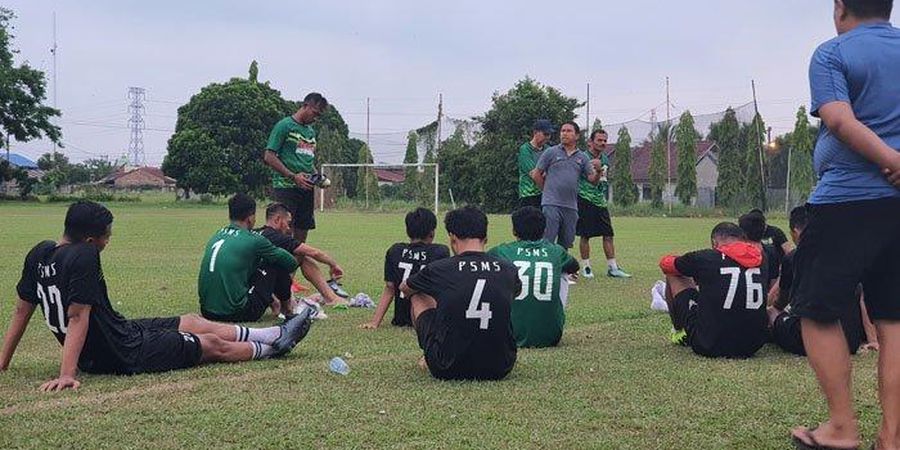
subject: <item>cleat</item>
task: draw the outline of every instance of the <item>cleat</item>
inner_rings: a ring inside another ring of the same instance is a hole
[[[582,268],[582,276],[586,279],[592,279],[594,278],[594,274],[592,269],[590,266],[586,266]]]
[[[281,334],[272,345],[275,352],[272,357],[280,357],[290,352],[296,345],[301,340],[308,334],[311,322],[311,316],[312,308],[306,307],[301,311],[287,319],[281,326]]]
[[[334,279],[330,279],[327,283],[334,293],[340,297],[346,299],[350,297],[350,294],[344,290],[342,286],[338,281]]]
[[[607,271],[607,275],[612,278],[630,278],[633,276],[625,272],[620,269],[611,269]]]

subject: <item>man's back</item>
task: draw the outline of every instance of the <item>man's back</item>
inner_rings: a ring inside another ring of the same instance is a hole
[[[412,290],[430,295],[437,303],[435,323],[441,328],[440,346],[433,354],[434,360],[429,359],[428,364],[431,372],[448,373],[448,378],[502,378],[512,369],[516,358],[516,346],[513,338],[510,319],[510,307],[521,286],[515,266],[508,262],[481,252],[468,252],[428,265],[417,274],[409,278],[407,283]]]
[[[73,303],[91,306],[88,333],[79,360],[79,368],[92,372],[104,372],[130,364],[134,355],[140,344],[140,339],[129,322],[111,307],[99,257],[99,250],[91,244],[81,243],[58,246],[54,241],[44,241],[35,246],[26,257],[20,282],[17,287],[18,295],[24,300],[40,306],[47,325],[60,344],[64,344],[67,333],[69,308]]]
[[[767,264],[758,246],[747,243],[736,243],[720,247],[716,250],[708,249],[689,253],[675,259],[675,267],[681,274],[693,278],[698,284],[700,293],[696,309],[697,318],[695,328],[688,331],[691,345],[695,352],[707,356],[750,357],[767,341],[767,319],[765,305],[769,277]]]
[[[562,299],[567,294],[563,290],[568,288],[568,284],[561,281],[563,272],[577,272],[578,264],[561,246],[542,240],[536,241],[517,241],[500,245],[490,250],[489,254],[511,261],[518,268],[518,276],[522,285],[521,291],[512,303],[511,317],[515,339],[518,347],[544,347],[556,345],[561,338],[565,321],[565,314]]]
[[[285,250],[276,247],[268,240],[259,234],[242,229],[232,224],[217,231],[208,241],[201,264],[198,280],[198,286],[201,308],[204,312],[220,315],[230,315],[241,309],[246,302],[252,274],[260,264],[261,260],[274,263],[288,271],[296,270],[297,264],[293,256]]]
[[[411,276],[417,273],[427,265],[446,258],[450,257],[450,251],[446,246],[439,244],[427,244],[423,242],[410,243],[397,243],[390,247],[386,253],[384,264],[384,281],[392,283],[395,287],[394,301],[394,316],[392,320],[392,325],[403,326],[412,326],[409,301],[400,290],[399,286]]]
[[[879,136],[890,147],[900,150],[900,90],[897,85],[900,78],[900,31],[886,22],[862,25],[821,45],[814,54],[810,67],[810,80],[812,95],[812,114],[818,118],[819,108],[830,102],[843,101],[851,104],[855,117]],[[900,191],[890,185],[877,166],[847,146],[830,130],[823,125],[815,148],[814,165],[820,179],[810,203],[835,203],[891,197],[900,197]]]

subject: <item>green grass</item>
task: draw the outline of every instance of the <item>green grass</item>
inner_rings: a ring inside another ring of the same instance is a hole
[[[636,276],[630,280],[583,280],[573,287],[566,332],[559,349],[521,351],[515,370],[504,382],[437,382],[415,367],[420,353],[412,332],[387,326],[371,333],[356,328],[371,316],[371,310],[333,311],[329,319],[315,324],[309,336],[286,359],[227,365],[213,365],[185,371],[132,377],[82,376],[82,390],[55,394],[39,393],[38,385],[57,374],[60,349],[37,313],[8,372],[0,374],[0,448],[468,448],[787,449],[789,428],[795,425],[816,423],[826,412],[806,360],[789,356],[768,345],[751,361],[708,360],[667,343],[668,318],[649,310],[649,288],[659,275],[656,263],[660,254],[706,246],[713,219],[615,218],[619,262]],[[224,206],[169,207],[163,204],[130,203],[110,205],[116,217],[112,241],[102,257],[113,305],[128,317],[167,316],[197,311],[196,274],[204,242],[225,220]],[[404,239],[403,217],[398,214],[325,213],[316,217],[320,228],[311,234],[311,243],[332,253],[344,265],[348,291],[380,294],[383,253],[392,242]],[[0,203],[0,289],[5,294],[0,306],[0,329],[5,331],[15,299],[15,287],[25,253],[39,240],[59,237],[66,205]],[[874,371],[876,355],[870,354],[855,357],[857,402],[865,436],[873,436],[878,418]],[[490,243],[510,240],[508,217],[491,216]],[[352,373],[344,378],[327,372],[330,357],[347,354]],[[602,252],[595,247],[594,266],[604,267]]]

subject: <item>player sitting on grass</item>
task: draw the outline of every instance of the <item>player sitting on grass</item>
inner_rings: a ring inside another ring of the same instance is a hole
[[[805,349],[802,337],[801,318],[791,313],[791,287],[794,277],[794,249],[783,257],[781,275],[779,282],[781,286],[778,297],[769,308],[769,318],[774,342],[785,351],[802,356],[806,355]],[[876,332],[874,326],[869,319],[864,302],[861,298],[858,302],[851,303],[840,320],[851,354],[855,354],[859,350],[864,337],[867,343],[865,348],[878,349]],[[805,206],[800,206],[790,212],[790,233],[794,243],[798,244],[808,223],[808,213]],[[857,289],[856,297],[861,297],[862,291]]]
[[[273,300],[275,282],[261,266],[273,266],[291,274],[299,265],[291,253],[275,246],[263,236],[252,231],[255,223],[256,203],[254,199],[244,194],[237,194],[229,200],[229,215],[231,223],[218,231],[208,240],[200,267],[198,282],[201,314],[207,319],[226,322],[250,322],[259,320],[270,306],[275,311],[280,310],[277,300]]]
[[[737,220],[740,227],[746,234],[748,241],[758,244],[762,248],[769,271],[769,286],[776,284],[780,274],[780,270],[782,255],[780,247],[763,243],[764,235],[767,229],[766,218],[760,210],[755,210],[743,215]]]
[[[292,236],[291,213],[285,205],[280,203],[272,203],[266,209],[266,225],[257,231],[274,245],[291,253],[300,265],[300,269],[303,275],[320,293],[326,305],[334,305],[345,304],[346,300],[337,295],[331,287],[319,268],[317,262],[327,265],[333,280],[340,279],[343,275],[343,270],[332,257],[323,251],[297,240]],[[264,266],[260,269],[266,274],[262,278],[271,281],[264,281],[264,285],[271,285],[270,290],[280,302],[272,303],[276,308],[280,303],[280,311],[287,315],[291,314],[296,306],[291,303],[291,273],[274,264]]]
[[[210,322],[192,314],[179,317],[127,320],[112,308],[99,256],[110,240],[113,217],[110,211],[100,204],[84,201],[70,205],[65,220],[65,233],[59,241],[44,241],[36,245],[27,255],[17,290],[19,298],[0,353],[0,371],[6,370],[36,307],[40,306],[47,325],[63,348],[59,377],[41,385],[41,391],[54,391],[78,388],[77,370],[94,374],[133,374],[165,371],[192,367],[203,363],[244,361],[279,356],[290,351],[309,330],[307,314],[299,314],[279,327],[256,329]]]
[[[510,319],[511,303],[522,287],[515,266],[508,262],[484,253],[488,223],[487,216],[477,208],[469,206],[449,212],[446,216],[445,223],[454,256],[430,264],[401,284],[400,289],[411,301],[411,310],[413,321],[428,369],[435,378],[446,379],[498,380],[504,378],[515,365],[517,348],[512,333]]]
[[[767,340],[767,319],[765,305],[768,276],[768,269],[760,245],[748,242],[742,229],[733,223],[723,222],[714,227],[711,235],[712,249],[694,251],[681,256],[665,256],[660,262],[660,267],[666,276],[666,299],[673,325],[676,331],[673,341],[690,346],[696,354],[711,357],[723,357],[744,358],[752,356]]]
[[[512,214],[513,233],[518,240],[497,246],[490,250],[488,254],[502,258],[511,262],[517,267],[522,290],[512,303],[511,316],[513,331],[518,347],[547,347],[556,346],[561,339],[565,322],[564,306],[568,292],[568,282],[561,282],[563,275],[576,273],[579,269],[579,264],[563,247],[543,240],[545,221],[542,211],[534,207],[523,207]]]
[[[394,305],[394,313],[391,324],[395,326],[412,326],[409,299],[397,288],[412,275],[417,273],[428,264],[450,257],[450,251],[445,245],[433,244],[437,220],[433,212],[425,208],[419,208],[406,215],[405,219],[407,235],[410,243],[397,243],[390,247],[385,256],[384,267],[384,276],[385,286],[377,307],[370,322],[365,323],[361,327],[365,329],[375,329],[379,327],[392,301]]]

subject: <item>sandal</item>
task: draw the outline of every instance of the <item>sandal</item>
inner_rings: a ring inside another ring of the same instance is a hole
[[[847,447],[834,447],[820,444],[813,434],[818,427],[813,427],[815,428],[808,429],[803,432],[803,436],[807,441],[804,440],[792,435],[792,440],[796,449],[799,450],[859,450],[859,446]]]

